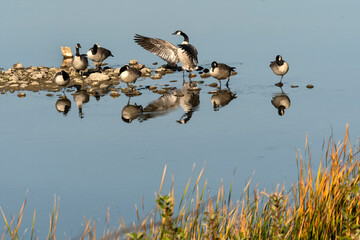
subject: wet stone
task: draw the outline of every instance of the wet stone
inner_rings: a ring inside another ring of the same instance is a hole
[[[208,85],[211,87],[217,87],[219,85],[216,83],[212,83]]]
[[[311,84],[308,84],[306,87],[310,89],[314,88],[315,87]]]
[[[117,91],[112,91],[110,94],[111,97],[116,98],[120,96],[120,93],[116,92]]]
[[[157,73],[151,78],[154,80],[158,80],[162,78],[162,75],[158,73]]]
[[[134,65],[138,64],[138,60],[134,59],[131,59],[129,62],[130,65]]]
[[[152,65],[157,65],[158,63],[159,62],[156,62],[152,63]]]
[[[190,75],[189,73],[189,78],[195,78],[197,75],[193,73],[191,73]]]
[[[205,73],[205,72],[199,76],[202,78],[209,78],[210,76],[210,74],[209,73]]]
[[[21,98],[25,97],[26,95],[26,94],[22,92],[23,93],[18,93],[18,95],[17,96]]]
[[[291,88],[298,88],[300,86],[296,85],[291,85]]]

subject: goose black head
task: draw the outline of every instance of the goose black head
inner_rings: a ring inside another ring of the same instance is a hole
[[[215,61],[214,60],[211,64],[211,69],[213,72],[215,68],[218,67],[218,63]]]
[[[64,80],[67,81],[65,80],[69,79],[69,75],[66,71],[62,70],[61,69],[61,74]]]
[[[94,44],[93,48],[90,49],[93,55],[95,55],[97,53],[98,49],[98,44]]]
[[[279,66],[283,65],[284,61],[282,59],[281,55],[277,55],[276,58],[276,62]]]
[[[81,47],[80,43],[77,43],[76,46],[76,48],[81,48]]]
[[[183,34],[181,30],[178,30],[176,31],[171,35],[182,35]]]
[[[128,65],[123,66],[120,70],[119,75],[123,72],[130,68]]]
[[[278,109],[278,113],[281,117],[282,116],[285,114],[285,107],[284,106],[280,106]]]
[[[130,117],[129,119],[122,116],[122,120],[127,123],[131,123],[132,121],[132,120]]]

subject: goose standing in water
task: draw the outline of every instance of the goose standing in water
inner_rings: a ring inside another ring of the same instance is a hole
[[[72,65],[77,72],[80,72],[81,76],[82,76],[83,71],[88,67],[88,59],[86,54],[84,54],[80,55],[79,50],[80,47],[81,49],[81,46],[78,42],[76,45],[76,54],[73,59],[72,61]]]
[[[54,81],[59,87],[63,87],[64,88],[63,91],[65,91],[65,87],[69,84],[70,80],[70,76],[69,75],[66,71],[62,70],[61,71],[56,73],[54,77]]]
[[[137,34],[134,37],[134,41],[139,45],[145,49],[153,53],[158,56],[164,60],[171,66],[176,66],[179,61],[182,65],[183,74],[183,78],[185,70],[189,71],[189,77],[191,72],[197,68],[198,61],[197,57],[198,53],[197,49],[189,43],[189,39],[187,35],[178,29],[173,35],[181,35],[184,39],[182,43],[176,46],[169,42],[161,39],[147,37]]]
[[[231,67],[227,65],[222,63],[218,63],[215,61],[213,61],[211,65],[210,74],[210,75],[218,80],[221,88],[221,80],[226,79],[228,79],[226,85],[227,86],[230,79],[231,73],[231,72],[235,71],[236,68],[235,67]]]
[[[100,69],[103,61],[110,56],[113,57],[114,57],[111,52],[107,49],[101,47],[97,44],[94,44],[94,45],[87,53],[88,58],[94,62],[94,65],[98,65]]]
[[[287,62],[283,60],[281,56],[279,55],[277,55],[276,58],[276,60],[271,62],[270,65],[270,67],[274,73],[275,74],[281,76],[281,79],[279,83],[275,84],[277,86],[282,87],[283,85],[282,80],[284,76],[288,71],[289,70],[289,66]]]
[[[133,68],[128,65],[124,65],[120,70],[119,76],[121,81],[127,83],[127,85],[129,88],[133,88],[128,84],[131,83],[135,83],[137,79],[141,76],[141,72],[137,69]]]
[[[278,109],[278,113],[281,117],[282,116],[285,114],[285,109],[288,109],[290,106],[290,99],[287,94],[285,94],[281,87],[281,93],[275,94],[272,99],[271,102],[272,103],[274,107]]]

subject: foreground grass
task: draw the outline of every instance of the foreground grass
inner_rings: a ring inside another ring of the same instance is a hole
[[[176,209],[173,187],[168,195],[162,195],[161,191],[166,171],[165,167],[159,191],[156,197],[157,209],[142,221],[140,225],[135,225],[130,228],[125,226],[123,218],[117,229],[104,231],[102,239],[226,239],[345,239],[360,239],[360,173],[358,153],[358,149],[353,153],[349,137],[347,125],[344,141],[336,144],[330,138],[328,142],[325,159],[320,162],[317,172],[313,173],[311,163],[311,154],[309,150],[309,159],[305,161],[301,155],[296,156],[299,168],[298,182],[293,186],[289,192],[284,192],[284,186],[270,193],[256,189],[249,191],[250,180],[245,188],[241,199],[235,203],[231,199],[232,186],[229,193],[225,194],[223,185],[219,189],[215,199],[205,195],[206,183],[200,188],[199,183],[203,170],[198,176],[192,190],[189,190],[190,178]],[[19,239],[18,232],[22,217],[25,200],[15,225],[14,218],[9,222],[0,207],[6,225],[3,232],[2,239],[8,236],[12,239]],[[50,220],[48,239],[56,239],[55,234],[57,217],[59,208],[55,201]],[[96,239],[96,224],[90,220],[85,219],[85,230],[80,239]],[[35,239],[34,232],[35,213],[30,239]],[[305,149],[308,149],[306,141]]]

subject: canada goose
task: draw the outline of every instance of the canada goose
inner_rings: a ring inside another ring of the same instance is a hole
[[[70,77],[68,73],[66,71],[62,70],[61,71],[56,73],[54,77],[54,81],[58,86],[66,88],[65,87],[69,84],[70,80]]]
[[[55,106],[58,112],[64,113],[63,114],[65,117],[70,110],[71,106],[71,102],[65,95],[60,97],[59,98],[56,102]]]
[[[85,54],[81,54],[80,56],[79,49],[81,46],[78,42],[76,45],[76,54],[73,59],[72,61],[72,65],[77,72],[81,71],[80,72],[82,76],[82,71],[86,69],[88,66],[88,62],[87,55]]]
[[[81,87],[81,86],[76,85],[77,91],[74,93],[73,98],[78,108],[79,112],[79,117],[82,118],[84,117],[84,115],[82,111],[82,107],[84,103],[88,103],[90,99],[90,97],[86,90],[82,90]]]
[[[214,111],[218,111],[221,108],[229,104],[233,99],[237,98],[236,94],[232,93],[229,87],[228,89],[225,90],[219,89],[215,92],[211,98],[211,102],[213,106]]]
[[[130,89],[131,88],[129,84],[130,83],[135,83],[137,79],[141,76],[141,72],[134,68],[128,66],[130,65],[126,65],[121,68],[119,73],[120,79],[123,82],[127,83],[127,85]]]
[[[271,101],[274,107],[278,109],[278,114],[281,116],[285,114],[285,109],[288,109],[290,106],[290,98],[282,91],[283,92],[274,95]]]
[[[231,73],[231,72],[235,71],[236,68],[235,67],[231,67],[227,65],[222,63],[218,63],[215,61],[213,61],[211,65],[210,74],[210,75],[218,80],[221,87],[221,81],[219,80],[228,79],[226,86],[228,86],[228,83],[230,79]]]
[[[98,64],[100,68],[102,63],[106,58],[110,57],[108,56],[114,57],[111,52],[107,49],[101,47],[97,44],[93,44],[95,45],[91,48],[89,50],[87,53],[88,58],[94,62],[94,64]]]
[[[276,58],[276,60],[271,62],[270,65],[270,67],[275,74],[281,76],[281,79],[279,83],[275,84],[275,85],[280,87],[283,85],[282,82],[283,76],[288,72],[289,68],[289,66],[287,62],[283,60],[281,56],[279,55],[277,55]]]
[[[132,97],[129,97],[127,105],[122,109],[122,120],[127,123],[130,123],[135,119],[143,112],[143,108],[141,105],[139,106],[135,104],[136,105],[130,105],[130,98]]]
[[[153,53],[161,58],[167,62],[171,66],[176,66],[177,62],[181,62],[183,71],[183,77],[185,69],[190,72],[189,75],[190,76],[191,71],[195,70],[197,66],[198,62],[197,56],[198,52],[196,48],[189,43],[189,39],[187,35],[181,31],[178,30],[173,33],[173,35],[180,35],[184,37],[183,42],[177,46],[173,45],[173,44],[167,41],[155,38],[151,38],[147,37],[137,34],[134,37],[134,41],[145,49]]]

